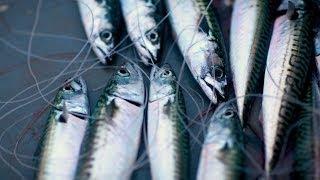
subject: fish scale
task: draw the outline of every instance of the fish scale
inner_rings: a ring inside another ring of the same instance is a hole
[[[234,80],[233,82],[235,89],[236,96],[240,98],[237,99],[240,118],[245,125],[247,117],[250,112],[250,107],[254,98],[244,97],[252,94],[260,93],[262,89],[263,76],[265,71],[265,66],[270,39],[272,31],[273,17],[275,11],[280,1],[248,0],[236,0],[232,17],[230,40],[230,64]]]
[[[265,166],[268,173],[272,171],[279,159],[279,154],[282,149],[287,128],[293,123],[293,114],[296,109],[296,105],[293,100],[300,98],[306,78],[313,52],[312,29],[312,13],[303,6],[295,10],[298,14],[298,18],[290,21],[286,15],[278,17],[275,24],[269,52],[268,54],[267,67],[268,71],[265,72],[264,89],[263,94],[266,96],[263,100],[262,104],[264,133],[265,144],[266,162]],[[269,98],[268,96],[271,96],[275,98]]]

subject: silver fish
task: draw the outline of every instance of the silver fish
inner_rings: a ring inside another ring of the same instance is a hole
[[[312,11],[309,11],[307,1],[301,0],[295,4],[289,3],[287,14],[281,16],[276,19],[269,51],[268,53],[267,64],[265,75],[263,95],[265,96],[262,103],[264,136],[265,144],[265,152],[266,156],[265,161],[265,168],[269,176],[279,159],[280,152],[284,145],[284,139],[286,136],[287,129],[293,124],[293,115],[296,108],[295,100],[299,100],[304,87],[311,60],[315,58],[312,55],[314,50],[313,48],[312,23],[313,25]]]
[[[77,179],[92,179],[96,180],[105,179],[129,179],[136,159],[139,145],[142,122],[143,122],[144,106],[143,108],[145,94],[143,79],[138,67],[129,63],[127,63],[119,69],[110,80],[104,92],[98,101],[88,128],[86,138],[83,144],[83,153],[78,168]]]
[[[227,84],[225,69],[225,58],[221,54],[223,48],[221,47],[222,43],[218,41],[223,38],[218,38],[215,36],[222,33],[215,34],[212,30],[210,35],[202,30],[199,26],[200,21],[204,12],[202,10],[194,0],[166,0],[167,8],[170,14],[170,21],[180,49],[189,68],[194,77],[210,100],[214,103],[218,103],[218,96],[223,98],[225,97],[225,93],[224,89]],[[221,30],[215,29],[217,31]]]
[[[229,103],[221,104],[217,109],[210,120],[209,124],[202,149],[198,170],[197,178],[198,180],[227,179],[239,179],[241,175],[240,171],[243,167],[242,168],[243,158],[243,138],[242,129],[240,125],[240,121],[237,110],[236,103]]]
[[[239,113],[242,123],[246,124],[248,114],[250,114],[250,107],[252,104],[253,98],[248,97],[248,95],[254,94],[262,92],[262,84],[265,71],[265,67],[272,30],[274,12],[279,4],[279,0],[236,0],[234,6],[232,16],[230,38],[230,60],[231,70],[233,74],[233,82],[236,96],[240,98],[237,99]]]
[[[162,180],[164,179],[169,180],[188,179],[189,140],[186,121],[184,116],[186,115],[184,100],[181,90],[177,90],[176,78],[171,68],[167,63],[162,68],[154,67],[151,72],[150,79],[150,93],[148,107],[148,151],[151,169],[152,179],[157,180]]]
[[[156,3],[160,1],[152,0],[120,0],[122,10],[128,33],[132,41],[135,46],[140,57],[143,63],[147,65],[154,64],[158,61],[161,45],[162,25],[158,23],[160,23],[160,15]]]
[[[65,85],[58,93],[53,104],[55,107],[51,110],[44,134],[40,143],[38,151],[40,153],[37,179],[42,180],[58,179],[65,180],[72,180],[75,174],[82,141],[85,134],[85,130],[88,123],[89,110],[89,106],[87,94],[87,88],[84,80],[81,78],[76,78]]]
[[[98,57],[100,61],[104,64],[108,63],[108,61],[111,61],[112,56],[115,50],[115,48],[119,40],[119,34],[120,12],[119,14],[120,9],[118,0],[78,0],[78,4],[82,21],[85,29],[86,34],[92,46],[93,50]]]

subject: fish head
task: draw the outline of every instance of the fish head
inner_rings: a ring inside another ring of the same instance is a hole
[[[138,66],[131,63],[126,63],[120,67],[115,73],[112,78],[109,82],[109,85],[106,87],[113,87],[109,89],[108,90],[108,94],[112,96],[118,97],[120,98],[140,105],[144,103],[145,95],[145,89],[141,72],[141,70]]]
[[[218,98],[220,98],[224,99],[225,97],[225,88],[227,85],[227,78],[223,61],[217,54],[213,53],[213,54],[206,56],[206,64],[201,66],[200,73],[199,81],[200,85],[206,94],[213,103],[217,103],[218,102]]]
[[[205,144],[215,144],[215,147],[220,150],[225,150],[229,148],[234,146],[237,142],[235,142],[235,139],[240,137],[242,137],[236,133],[241,132],[240,124],[240,120],[238,114],[237,109],[234,103],[227,102],[227,103],[222,104],[217,108],[209,122],[210,123]]]
[[[135,43],[138,53],[142,61],[145,65],[155,64],[158,60],[160,52],[160,36],[159,31],[157,28],[153,28],[150,30],[146,30],[142,37],[138,38]]]
[[[161,67],[161,68],[154,66],[151,71],[150,78],[150,84],[149,101],[154,101],[168,96],[176,93],[176,89],[177,83],[176,85],[177,80],[175,75],[170,65],[166,64]]]
[[[109,60],[110,61],[111,61],[111,57],[114,51],[115,45],[115,39],[114,34],[110,29],[106,28],[102,28],[98,30],[91,36],[95,37],[93,39],[93,49],[101,62],[104,64],[107,64]]]
[[[55,103],[56,109],[61,110],[67,110],[67,112],[78,114],[79,116],[84,115],[89,115],[89,103],[87,93],[87,87],[85,82],[83,78],[81,77],[77,77],[75,78],[66,80],[65,84],[64,85],[60,90],[56,98],[57,105]]]

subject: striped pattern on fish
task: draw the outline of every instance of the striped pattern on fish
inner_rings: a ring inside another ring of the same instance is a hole
[[[279,159],[280,152],[283,147],[284,139],[288,127],[293,124],[292,120],[294,111],[296,110],[295,100],[299,100],[304,87],[307,74],[313,54],[312,25],[312,13],[303,6],[297,6],[296,8],[294,17],[290,20],[288,16],[285,15],[278,17],[275,23],[274,30],[268,55],[267,68],[265,75],[264,88],[263,94],[266,96],[262,102],[264,134],[265,144],[266,162],[265,166],[268,173],[272,171]],[[273,96],[271,98],[267,96]]]
[[[234,5],[232,17],[230,39],[230,60],[231,70],[233,74],[233,82],[237,99],[240,118],[244,124],[245,124],[248,117],[253,100],[253,98],[248,96],[254,94],[262,92],[264,74],[269,45],[272,33],[273,19],[274,13],[279,3],[279,0],[272,0],[268,1],[262,0],[237,0]]]
[[[219,42],[222,38],[221,33],[215,34],[216,29],[205,33],[200,24],[200,20],[202,19],[203,15],[200,8],[194,0],[166,0],[167,7],[172,28],[176,37],[179,48],[193,76],[207,96],[214,104],[226,97],[225,88],[227,84],[225,68],[226,59],[225,50],[222,46],[224,42]],[[184,15],[187,11],[188,16]]]
[[[156,67],[153,68],[151,74],[151,80],[149,101],[148,108],[148,148],[152,179],[156,180],[160,180],[164,179],[168,180],[189,179],[189,141],[186,118],[185,117],[186,113],[184,99],[181,90],[176,88],[177,84],[176,83],[177,80],[170,66],[167,64],[160,68]]]
[[[219,106],[209,121],[209,124],[202,149],[198,170],[197,179],[200,180],[208,180],[217,179],[221,180],[228,179],[241,179],[241,171],[243,168],[243,139],[242,129],[240,125],[240,121],[237,110],[236,104],[232,102],[228,102]]]
[[[129,179],[131,174],[134,169],[134,163],[137,157],[140,139],[141,128],[143,119],[144,109],[143,105],[144,101],[144,88],[143,79],[139,69],[134,65],[127,63],[119,69],[110,80],[104,92],[101,96],[96,106],[88,128],[86,138],[83,144],[83,149],[82,156],[78,168],[77,179]]]
[[[305,103],[297,108],[300,110],[298,111],[297,122],[297,126],[295,132],[294,162],[293,166],[294,170],[293,177],[300,179],[313,179],[315,174],[315,170],[314,137],[315,133],[312,131],[314,130],[313,123],[313,118],[314,94],[315,89],[312,88],[318,88],[313,85],[310,78],[306,84],[305,92],[302,98],[302,103]]]
[[[60,89],[53,103],[56,106],[52,108],[44,132],[39,145],[38,150],[39,155],[38,166],[37,179],[44,180],[58,179],[65,180],[73,180],[75,173],[80,151],[80,147],[84,136],[86,127],[88,123],[89,110],[89,106],[87,94],[87,88],[84,80],[80,77],[73,80],[69,80],[70,82]]]

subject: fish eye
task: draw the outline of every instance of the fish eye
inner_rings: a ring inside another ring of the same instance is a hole
[[[158,33],[154,31],[152,31],[148,33],[148,38],[150,41],[154,43],[157,42],[158,38]]]
[[[112,37],[112,33],[108,30],[102,30],[104,31],[100,32],[100,38],[105,40],[106,41],[112,40],[111,39]]]
[[[171,76],[172,72],[171,71],[166,69],[167,70],[165,70],[161,73],[161,77],[165,77],[163,78]]]
[[[221,79],[224,75],[224,73],[221,66],[215,66],[213,67],[214,75],[215,77],[219,79]]]
[[[70,91],[74,89],[72,88],[70,83],[66,84],[63,88],[63,90]]]
[[[228,109],[224,112],[223,117],[228,118],[229,118],[233,117],[235,113],[234,112],[232,109]]]
[[[118,74],[121,76],[125,76],[123,77],[128,76],[130,75],[130,74],[126,68],[125,67],[122,67],[118,70]]]

